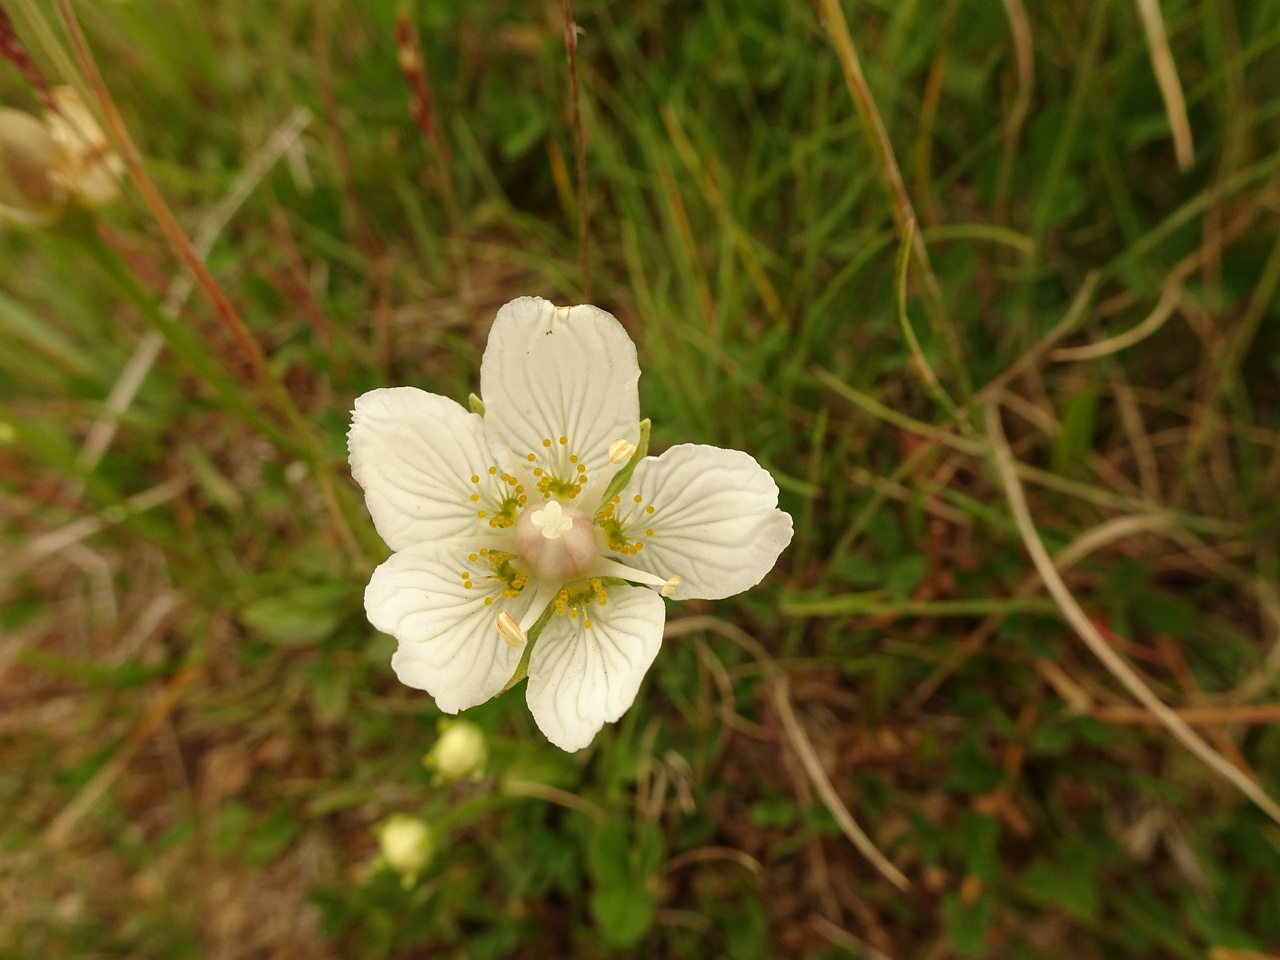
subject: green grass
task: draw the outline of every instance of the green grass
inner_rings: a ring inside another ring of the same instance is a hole
[[[392,642],[367,626],[360,597],[384,552],[345,469],[345,431],[353,397],[375,386],[409,384],[465,400],[496,308],[516,295],[584,300],[567,68],[559,6],[442,0],[411,5],[436,103],[437,142],[415,126],[393,36],[397,4],[220,2],[81,4],[82,25],[153,179],[189,236],[297,105],[315,117],[301,138],[306,170],[275,162],[215,240],[207,265],[267,359],[255,373],[198,287],[173,321],[159,309],[179,264],[135,190],[102,214],[0,242],[0,957],[832,957],[874,948],[891,957],[1207,957],[1216,948],[1280,951],[1280,828],[1160,728],[1088,710],[1131,702],[1046,597],[994,466],[981,407],[996,398],[1040,537],[1053,555],[1109,521],[1132,518],[1063,565],[1067,587],[1110,641],[1168,705],[1229,707],[1275,703],[1280,462],[1280,245],[1280,5],[1239,0],[1164,0],[1161,6],[1194,137],[1196,165],[1181,173],[1135,3],[1028,2],[1035,78],[1025,125],[1008,130],[1020,94],[1012,31],[1001,2],[845,1],[844,16],[911,200],[941,298],[932,304],[922,258],[905,259],[876,144],[855,109],[818,4],[578,2],[591,301],[617,314],[638,342],[653,449],[694,441],[747,449],[775,475],[797,537],[765,584],[734,600],[671,606],[671,634],[633,709],[581,755],[562,755],[536,732],[519,689],[467,714],[491,736],[490,777],[476,784],[435,786],[419,761],[435,741],[438,710],[390,673]],[[851,845],[806,772],[774,697],[781,670],[800,726],[841,802],[912,885],[903,893]],[[394,811],[422,815],[438,829],[437,856],[415,886],[373,869],[376,825]],[[155,329],[165,345],[94,470],[77,454],[137,343]],[[1212,745],[1280,795],[1280,734],[1256,721],[1199,728]],[[1155,334],[1113,355],[1066,362],[1052,352],[1124,333],[1152,312],[1171,278],[1182,285],[1177,309]],[[39,39],[35,9],[69,51],[52,10],[25,0],[5,5],[47,76],[69,68]],[[0,68],[3,102],[36,110],[36,97],[8,64]],[[982,388],[1023,359],[1004,396]]]

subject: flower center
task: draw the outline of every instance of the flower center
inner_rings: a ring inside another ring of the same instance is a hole
[[[520,513],[515,525],[516,551],[520,559],[540,580],[563,581],[577,578],[584,574],[598,555],[595,529],[586,514],[574,507],[567,507],[556,500],[550,500],[540,508],[531,506]]]

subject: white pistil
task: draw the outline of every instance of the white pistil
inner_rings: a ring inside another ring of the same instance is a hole
[[[573,528],[573,519],[565,513],[560,503],[552,499],[543,509],[534,511],[530,518],[530,524],[548,540],[556,540]]]
[[[527,637],[510,614],[503,612],[496,619],[497,631],[502,640],[515,649],[521,649],[527,642]]]
[[[552,499],[539,508],[529,507],[517,517],[515,527],[516,554],[523,565],[537,579],[562,584],[582,576],[592,565],[599,553],[596,532],[587,515],[577,508]]]
[[[618,438],[611,443],[608,449],[609,460],[614,464],[623,464],[629,461],[634,455],[637,449],[635,445],[630,443],[622,438]]]

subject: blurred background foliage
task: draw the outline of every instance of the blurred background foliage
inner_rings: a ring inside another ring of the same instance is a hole
[[[1049,553],[1076,549],[1062,575],[1098,632],[1239,771],[1279,793],[1277,554],[1280,240],[1280,3],[1264,0],[850,0],[842,6],[941,291],[935,303],[918,259],[905,289],[917,354],[898,319],[894,262],[903,237],[872,134],[856,112],[819,3],[579,0],[577,61],[587,177],[585,266],[562,6],[555,3],[122,0],[76,6],[91,47],[155,184],[188,234],[212,239],[207,266],[264,354],[258,369],[199,290],[160,310],[182,266],[132,186],[111,209],[0,237],[0,949],[2,957],[879,957],[1246,958],[1280,950],[1280,829],[1179,744],[1102,669],[1043,591],[984,439],[978,401],[995,401]],[[384,555],[345,469],[345,430],[353,397],[375,386],[406,384],[465,399],[496,307],[525,293],[614,311],[638,341],[655,451],[688,440],[750,450],[776,477],[798,536],[764,585],[732,601],[673,606],[666,645],[633,710],[576,756],[545,744],[517,691],[467,713],[489,742],[484,777],[444,782],[419,762],[440,736],[438,710],[390,673],[391,640],[370,630],[360,602],[369,571]],[[69,42],[51,6],[14,0],[4,5],[48,81],[73,82]],[[408,883],[378,857],[378,825],[397,812],[425,820],[434,851]],[[847,809],[911,885],[900,891],[848,842],[839,820]],[[4,104],[38,111],[32,87],[7,63],[0,70]],[[1172,67],[1185,102],[1188,142],[1156,77]],[[1168,52],[1144,30],[1143,7],[1162,15]],[[248,192],[229,218],[217,206],[240,182]],[[1019,363],[1002,390],[971,394]],[[145,370],[127,404],[120,383]]]

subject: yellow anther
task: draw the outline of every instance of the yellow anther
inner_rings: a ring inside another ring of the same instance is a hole
[[[662,597],[672,597],[681,584],[681,578],[679,575],[672,575],[668,580],[661,590]]]
[[[491,475],[497,475],[498,471],[495,465],[488,468],[488,473]]]
[[[476,483],[478,484],[480,479],[478,475],[474,475],[470,478],[472,483]]]
[[[477,514],[478,518],[483,519],[487,517],[486,511],[480,510]]]
[[[492,605],[494,601],[492,597],[485,597],[484,600],[484,605],[488,606]]]
[[[620,464],[625,463],[633,457],[636,451],[636,446],[621,438],[617,438],[611,443],[608,449],[608,453],[610,461],[615,464]]]
[[[640,495],[636,495],[633,499],[635,503],[639,504],[643,502],[643,497]]]
[[[521,649],[527,642],[527,638],[517,623],[511,615],[505,612],[498,615],[496,619],[496,628],[502,640],[515,649]]]
[[[567,438],[563,436],[559,438],[559,444],[563,446],[567,444]]]
[[[550,439],[544,439],[542,442],[544,448],[549,448],[552,444]]]
[[[646,532],[646,536],[651,537],[654,535],[654,531],[651,529],[647,529]]]
[[[480,499],[478,494],[472,494],[469,498],[471,502],[476,502]]]
[[[530,453],[527,457],[528,462],[532,463],[536,461],[536,454]]]
[[[655,509],[652,505],[645,507],[645,513],[652,515]]]

